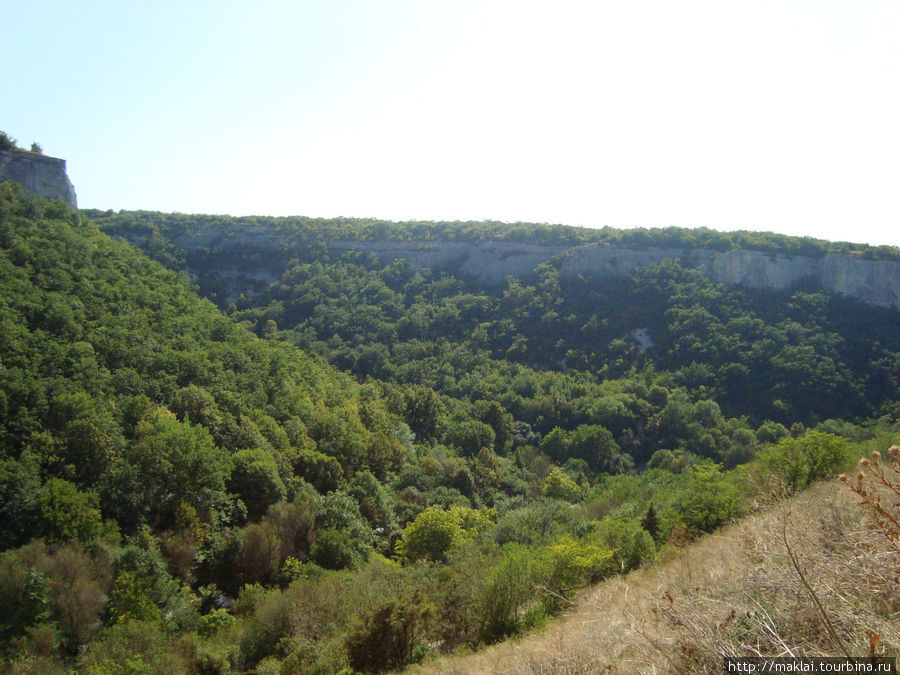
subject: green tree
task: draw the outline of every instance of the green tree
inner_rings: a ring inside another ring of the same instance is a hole
[[[130,571],[124,571],[117,577],[110,595],[108,610],[113,623],[126,623],[130,621],[138,621],[147,622],[162,626],[165,622],[162,612],[154,600],[151,586],[147,579],[140,578]]]
[[[654,542],[658,542],[660,533],[660,525],[658,516],[654,505],[651,501],[645,514],[641,521],[641,527],[650,534]]]
[[[475,403],[475,413],[480,421],[490,426],[494,433],[494,440],[493,451],[499,454],[506,454],[512,445],[514,419],[501,404],[494,400],[480,400]]]
[[[155,524],[165,524],[173,519],[179,505],[182,501],[194,507],[203,520],[210,522],[224,502],[226,495],[225,482],[231,472],[232,462],[230,457],[214,444],[213,440],[206,428],[178,421],[174,414],[163,408],[153,412],[138,423],[134,441],[126,453],[127,464],[120,469],[132,478],[130,499],[134,500],[142,517]]]
[[[690,479],[687,486],[679,501],[679,513],[686,526],[702,532],[710,532],[741,514],[742,501],[739,489],[728,477],[721,472],[721,465],[706,460],[686,469]]]
[[[50,617],[50,603],[48,595],[48,578],[37,569],[24,561],[19,551],[8,551],[0,554],[0,643],[6,647],[12,644],[12,639],[24,634],[28,628],[45,621]]]
[[[6,132],[0,131],[0,150],[10,151],[18,149],[17,143],[15,139],[8,135]]]
[[[44,485],[37,499],[37,516],[35,522],[37,533],[50,542],[62,542],[74,540],[86,543],[92,543],[103,531],[103,523],[97,495],[94,491],[80,492],[75,485],[62,479],[51,478]]]
[[[543,483],[541,490],[541,494],[545,497],[562,500],[573,503],[578,501],[582,495],[582,490],[578,484],[561,469],[557,467],[553,467]]]
[[[495,642],[518,631],[526,609],[534,597],[536,584],[545,576],[545,561],[527,547],[512,544],[504,548],[501,558],[495,566],[489,570],[476,598],[476,605],[479,618],[478,634],[481,641],[488,643]]]
[[[247,508],[248,516],[254,520],[260,518],[272,504],[282,500],[285,496],[286,490],[280,475],[277,463],[271,452],[263,448],[253,448],[239,451],[233,455],[234,468],[227,484],[228,490],[240,496]]]
[[[605,428],[599,425],[581,425],[569,436],[569,456],[586,461],[591,470],[600,473],[621,473],[630,470],[633,466],[633,460],[627,455],[621,452],[611,433]]]
[[[475,457],[483,447],[493,448],[495,441],[495,432],[488,424],[475,420],[468,419],[466,420],[454,420],[448,424],[443,437],[443,442],[449,446],[456,447],[464,456]]]
[[[19,460],[8,459],[0,461],[0,551],[22,544],[31,536],[37,507],[37,500],[41,486],[36,462],[26,457]]]
[[[809,432],[797,438],[787,436],[783,437],[776,443],[760,451],[758,455],[758,470],[763,480],[770,483],[770,488],[783,489],[790,494],[805,488],[814,481],[832,477],[845,468],[849,460],[849,453],[845,439],[831,434],[816,432]]]
[[[617,572],[625,573],[634,569],[654,555],[656,549],[653,539],[648,531],[633,521],[607,517],[596,523],[594,531],[587,538],[591,541],[599,541],[612,552],[612,560]]]
[[[321,498],[316,510],[316,537],[310,554],[314,562],[328,569],[339,569],[356,567],[369,558],[372,550],[373,539],[372,528],[362,515],[359,506],[351,496],[343,492],[335,491]]]
[[[411,561],[422,559],[437,561],[444,560],[452,548],[474,537],[479,533],[484,531],[493,524],[493,514],[488,511],[480,511],[464,507],[454,506],[447,510],[435,507],[431,507],[423,511],[403,529],[402,538],[397,544],[397,551],[399,555]]]
[[[387,530],[393,530],[395,526],[394,515],[390,495],[386,489],[370,471],[361,471],[352,478],[347,487],[347,492],[358,503],[360,512],[369,522],[373,528],[383,528]]]

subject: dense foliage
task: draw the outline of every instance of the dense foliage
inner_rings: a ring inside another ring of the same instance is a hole
[[[346,672],[391,670],[436,653],[495,641],[537,625],[565,607],[578,587],[630,569],[742,514],[752,497],[774,489],[793,490],[841,470],[852,453],[847,442],[895,430],[899,355],[896,313],[852,305],[858,332],[839,321],[847,302],[811,289],[778,296],[754,296],[713,284],[695,272],[668,263],[619,281],[561,280],[553,264],[541,265],[534,278],[487,289],[457,276],[345,253],[331,256],[325,243],[339,225],[358,237],[368,224],[295,220],[278,223],[305,233],[284,247],[295,258],[273,284],[222,308],[199,298],[184,275],[107,236],[82,214],[0,183],[0,648],[3,667],[21,672],[227,672]],[[157,227],[143,242],[151,256],[177,270],[188,261],[175,236],[212,217],[104,214],[104,227]],[[475,226],[372,223],[367,236],[405,236],[419,227],[428,236],[475,236]],[[514,226],[508,236],[583,237],[586,232]],[[645,327],[656,345],[643,354],[630,332]],[[215,289],[217,268],[210,263],[200,289]]]
[[[321,219],[296,216],[279,218],[258,216],[244,217],[135,211],[109,211],[87,210],[86,214],[111,234],[134,236],[151,240],[159,253],[174,242],[197,244],[202,250],[196,254],[203,257],[221,255],[223,247],[211,246],[210,230],[222,235],[224,241],[241,239],[240,254],[245,264],[261,263],[271,266],[294,259],[305,261],[317,258],[323,251],[322,242],[358,241],[406,241],[453,242],[514,241],[532,244],[568,246],[589,243],[604,243],[623,246],[668,248],[684,251],[703,249],[718,251],[745,249],[792,255],[822,256],[827,253],[846,253],[864,258],[900,260],[900,250],[891,246],[875,246],[749,231],[722,232],[708,228],[683,228],[679,227],[622,229],[610,227],[588,228],[540,223],[508,223],[492,221],[424,221],[396,222],[354,218]],[[274,259],[267,242],[270,238],[278,243],[278,252]]]

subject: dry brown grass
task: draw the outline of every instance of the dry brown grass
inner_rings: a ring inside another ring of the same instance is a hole
[[[748,518],[671,555],[670,560],[600,584],[583,594],[573,612],[553,622],[543,631],[467,655],[444,658],[414,669],[418,673],[654,673],[721,672],[723,656],[792,656],[841,655],[841,641],[852,655],[861,656],[885,649],[888,655],[900,655],[900,601],[896,553],[887,549],[882,538],[865,525],[853,494],[835,481],[819,484],[798,497],[764,508]],[[808,589],[792,564],[785,540],[808,584]]]

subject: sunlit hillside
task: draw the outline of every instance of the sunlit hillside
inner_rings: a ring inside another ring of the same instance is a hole
[[[887,252],[760,236],[748,261],[772,258],[784,269],[835,259],[847,269],[884,272],[854,298],[808,274],[789,287],[753,287],[714,279],[719,252],[661,257],[654,240],[684,252],[697,233],[632,231],[648,246],[633,246],[615,274],[576,274],[569,265],[585,250],[557,251],[538,240],[582,236],[565,228],[523,225],[504,243],[499,224],[371,223],[293,219],[261,222],[147,213],[85,214],[6,182],[0,184],[0,669],[19,673],[126,672],[379,673],[485,648],[544,630],[565,613],[586,630],[613,631],[618,644],[581,656],[560,637],[544,653],[590,672],[603,660],[623,669],[640,659],[699,668],[726,652],[830,651],[814,620],[783,622],[800,611],[805,596],[781,569],[778,538],[766,529],[740,546],[727,526],[767,504],[775,488],[790,496],[850,468],[861,451],[892,444],[900,431],[900,312],[873,296],[900,266]],[[849,615],[837,604],[831,610],[847,644],[859,647],[859,624],[886,636],[877,614]],[[700,595],[685,581],[663,596],[652,576],[680,569],[706,574]],[[514,260],[523,275],[486,279],[469,263]],[[745,258],[734,236],[708,240],[734,263]],[[846,516],[831,548],[861,550]],[[786,603],[751,607],[774,578]],[[435,245],[406,235],[455,230],[460,239]],[[882,590],[871,566],[845,578]],[[814,501],[798,508],[798,522],[828,513]],[[811,561],[816,555],[798,535],[796,548]],[[606,590],[584,597],[584,589],[602,581]],[[373,250],[349,250],[346,241],[361,242]],[[735,575],[748,560],[759,568]]]
[[[773,504],[680,550],[668,551],[657,563],[596,585],[578,597],[566,615],[533,634],[468,655],[434,661],[409,671],[420,675],[506,673],[720,673],[725,656],[841,656],[846,649],[853,656],[900,653],[898,555],[883,536],[868,525],[857,496],[839,481],[826,481],[796,497]]]

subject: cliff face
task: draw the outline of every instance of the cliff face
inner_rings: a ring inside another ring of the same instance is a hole
[[[597,244],[590,244],[571,248],[533,245],[507,242],[485,242],[478,244],[452,242],[331,242],[329,247],[359,250],[374,253],[385,262],[402,257],[419,266],[454,265],[467,274],[489,283],[501,282],[508,276],[527,277],[536,265],[562,253],[560,276],[627,275],[637,269],[672,259],[699,269],[716,282],[752,288],[787,289],[803,279],[812,279],[826,289],[881,306],[900,306],[900,262],[867,260],[841,254],[829,254],[822,257],[787,256],[749,250],[717,251],[698,249],[688,251],[662,248],[628,248]]]
[[[334,252],[357,251],[376,255],[384,264],[403,258],[415,267],[448,268],[488,284],[502,283],[507,277],[530,277],[536,265],[557,257],[561,276],[625,276],[638,269],[672,259],[698,269],[717,282],[750,288],[784,290],[802,281],[814,281],[826,289],[879,306],[900,306],[900,261],[875,261],[844,254],[830,254],[818,257],[790,256],[740,249],[724,252],[705,249],[688,250],[654,247],[631,248],[601,244],[574,246],[552,246],[506,241],[488,241],[477,243],[459,241],[331,240],[326,246]],[[284,242],[277,232],[262,226],[227,233],[221,228],[213,226],[200,228],[174,236],[172,243],[188,253],[199,253],[187,271],[196,278],[200,274],[213,274],[223,283],[228,298],[255,294],[280,275],[288,261],[283,252]],[[146,247],[145,234],[121,232],[120,236]],[[208,261],[204,249],[216,255]]]
[[[0,181],[16,181],[32,192],[49,199],[60,199],[74,208],[78,206],[74,188],[67,175],[65,160],[30,152],[16,150],[8,151],[2,150],[0,154]]]
[[[369,242],[347,241],[329,241],[329,248],[339,250],[359,250],[377,255],[382,261],[387,262],[402,258],[408,260],[413,266],[438,268],[452,267],[467,275],[488,283],[502,283],[508,276],[517,277],[526,276],[533,271],[534,267],[566,249],[564,246],[544,246],[524,243],[491,241],[474,244],[466,242],[416,241],[375,241]]]

